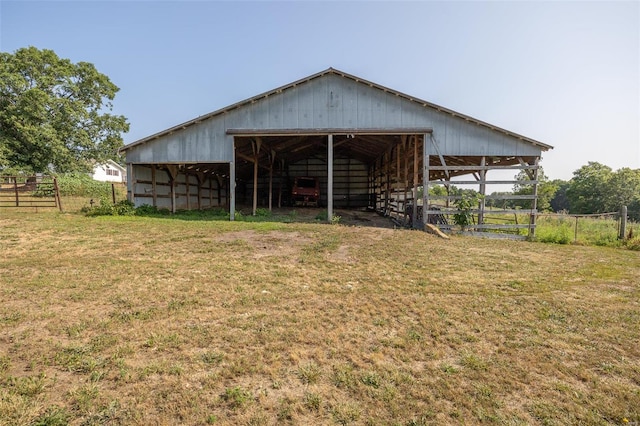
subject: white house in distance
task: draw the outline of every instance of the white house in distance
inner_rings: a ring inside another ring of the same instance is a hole
[[[98,181],[126,183],[126,168],[125,168],[112,160],[108,160],[104,163],[95,165],[93,171],[93,179]]]

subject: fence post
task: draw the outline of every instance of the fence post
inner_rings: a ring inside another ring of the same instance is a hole
[[[17,181],[17,177],[13,177],[14,183],[15,201],[16,208],[17,207],[19,207],[19,195]]]
[[[114,205],[116,204],[116,200],[115,185],[114,183],[111,184],[112,194],[112,201]]]
[[[60,212],[63,212],[63,207],[62,207],[60,194],[59,187],[57,181],[57,179],[54,175],[53,179],[54,191],[54,195],[58,205]]]
[[[576,222],[575,222],[574,239],[574,243],[577,242],[578,236],[578,216],[575,216]]]
[[[620,214],[619,239],[624,240],[626,237],[627,214],[627,206],[623,205],[624,206],[621,206]]]

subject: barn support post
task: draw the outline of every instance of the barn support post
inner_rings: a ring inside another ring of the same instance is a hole
[[[329,133],[328,137],[327,152],[328,175],[327,180],[327,218],[329,223],[331,223],[333,216],[333,135]]]
[[[209,175],[208,178],[208,184],[209,204],[209,208],[212,208],[213,206],[213,175]]]
[[[216,200],[217,206],[222,206],[222,194],[223,189],[227,186],[225,180],[223,183],[223,178],[217,174],[215,181],[216,185]],[[225,196],[225,207],[228,208],[230,204],[228,196]],[[211,195],[213,193],[213,179],[210,184]],[[211,201],[211,206],[213,206],[213,201]],[[210,196],[213,197],[213,195]]]
[[[414,145],[413,166],[413,188],[412,218],[412,227],[417,229],[417,210],[418,180],[419,176],[418,175],[418,139],[416,135],[412,136]]]
[[[423,220],[422,227],[423,231],[429,220],[429,176],[430,172],[429,149],[430,144],[426,141],[429,135],[425,133],[423,136],[423,180],[422,184],[423,188]],[[435,146],[435,142],[433,139],[432,142]]]
[[[254,216],[256,215],[257,207],[258,179],[259,157],[259,152],[261,147],[262,141],[260,137],[257,137],[252,143],[253,152],[254,156],[253,184],[253,194],[252,215]]]
[[[155,163],[151,167],[152,187],[152,192],[153,206],[157,208],[157,183],[156,172],[157,172]]]
[[[127,197],[129,202],[134,203],[135,203],[135,197],[134,193],[135,187],[135,183],[134,168],[132,163],[127,163]]]
[[[176,188],[178,172],[178,166],[174,165],[166,165],[169,174],[170,180],[170,184],[171,206],[171,212],[174,213],[176,212]]]
[[[346,206],[347,208],[351,206],[351,158],[347,158],[347,173],[346,177],[347,195]]]
[[[480,175],[480,181],[479,190],[480,198],[478,202],[478,207],[480,211],[478,215],[478,224],[483,226],[484,222],[485,205],[486,185],[486,174],[487,172],[485,168],[486,164],[486,157],[482,155],[480,164],[481,168],[479,175]]]
[[[268,205],[269,211],[272,211],[273,187],[273,169],[276,153],[274,150],[270,150],[269,161],[269,184]]]
[[[235,161],[235,145],[234,143],[233,156],[233,161],[229,163],[229,170],[230,170],[228,194],[229,206],[230,217],[230,221],[235,221],[235,214],[236,196],[235,192],[236,188],[235,182],[236,178]],[[220,186],[217,191],[221,191]]]
[[[538,186],[539,168],[539,161],[540,157],[536,157],[534,161],[535,167],[533,171],[533,179],[535,183],[533,185],[533,196],[530,217],[529,235],[529,239],[535,238],[537,211]]]
[[[402,142],[404,158],[404,180],[403,211],[403,223],[407,223],[407,214],[406,210],[407,204],[408,176],[408,159],[407,136],[402,134]]]
[[[283,187],[284,171],[285,162],[283,158],[282,160],[280,160],[279,176],[278,195],[278,208],[282,208],[282,191]]]
[[[382,158],[384,162],[384,181],[385,189],[384,193],[385,195],[383,212],[385,217],[389,215],[390,198],[391,194],[390,188],[391,184],[391,170],[392,152],[393,148],[391,147],[388,151],[384,153]]]
[[[196,176],[197,184],[198,184],[197,189],[197,208],[198,210],[202,210],[202,204],[201,200],[202,196],[202,186],[204,182],[204,174],[201,172],[197,172],[195,176]]]
[[[187,210],[191,210],[191,202],[190,198],[191,198],[190,188],[191,184],[190,179],[190,175],[187,170],[184,173],[185,178],[185,182],[186,202],[186,208]]]
[[[401,173],[401,162],[400,158],[401,154],[401,142],[396,143],[396,180],[394,190],[394,195],[396,207],[396,213],[395,217],[397,221],[400,219],[400,195]]]

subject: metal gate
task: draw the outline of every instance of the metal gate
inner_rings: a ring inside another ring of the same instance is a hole
[[[17,207],[26,207],[59,208],[62,212],[62,206],[60,200],[59,188],[55,177],[36,175],[38,176],[4,176],[0,177],[0,208]]]

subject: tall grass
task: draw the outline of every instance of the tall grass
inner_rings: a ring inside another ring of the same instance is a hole
[[[619,247],[623,242],[618,239],[619,225],[618,219],[608,218],[602,218],[580,217],[556,215],[550,216],[542,215],[537,218],[536,236],[536,240],[542,242],[562,244],[574,244]],[[636,224],[631,224],[632,227]]]

